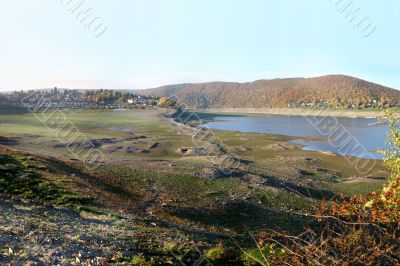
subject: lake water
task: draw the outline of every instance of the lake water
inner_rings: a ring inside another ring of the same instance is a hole
[[[385,144],[387,137],[388,126],[373,118],[322,117],[288,116],[280,115],[267,115],[263,116],[226,116],[216,117],[214,121],[208,122],[204,126],[211,129],[227,130],[271,134],[276,134],[299,137],[291,142],[304,145],[304,150],[321,151],[328,151],[343,156],[351,156],[363,158],[381,159],[382,155],[373,151],[385,148]],[[301,139],[306,137],[323,138],[321,141],[305,141]]]

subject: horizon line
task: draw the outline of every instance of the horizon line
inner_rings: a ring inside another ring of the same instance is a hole
[[[162,87],[178,85],[200,84],[213,83],[235,83],[240,84],[253,83],[259,81],[268,81],[290,79],[312,79],[333,76],[342,76],[350,78],[353,78],[361,80],[381,86],[391,89],[398,90],[400,91],[400,89],[386,85],[377,82],[351,75],[343,74],[324,74],[326,75],[306,76],[281,77],[271,78],[262,78],[256,79],[249,81],[245,81],[241,82],[237,81],[216,80],[196,82],[179,82],[169,83],[157,86],[148,87],[137,89],[127,89],[105,88],[85,88],[57,86],[44,87],[40,88],[32,89],[16,89],[6,90],[2,91],[0,88],[0,93],[9,93],[17,91],[31,91],[48,90],[56,88],[60,89],[75,90],[99,90],[101,89],[106,90],[129,91],[137,91],[155,89]]]

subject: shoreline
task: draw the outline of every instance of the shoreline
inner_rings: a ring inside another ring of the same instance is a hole
[[[196,109],[192,111],[199,112],[213,113],[236,114],[260,114],[283,115],[310,116],[331,116],[338,117],[361,118],[376,118],[383,117],[384,111],[378,110],[344,110],[322,109],[313,109],[291,108],[209,108],[205,109]]]
[[[282,137],[281,142],[293,144],[300,147],[294,148],[297,150],[326,155],[342,158],[356,158],[362,160],[382,161],[383,158],[376,157],[372,158],[370,157],[362,157],[355,155],[343,155],[334,151],[323,149],[307,149],[307,142],[329,142],[328,138],[318,137],[305,137],[293,135],[288,135],[280,133],[267,133],[252,131],[245,131],[229,129],[211,129],[222,132],[238,132],[246,134],[250,134],[280,137]],[[271,113],[260,113],[258,109],[251,112],[239,112],[236,108],[235,112],[230,112],[230,109],[213,109],[198,109],[196,110],[188,109],[190,112],[208,114],[223,114],[225,115],[236,114],[244,116],[248,115],[253,116],[267,114]],[[318,115],[312,112],[318,112],[320,116],[331,116],[352,117],[349,112],[339,115],[335,111],[331,112],[333,110],[307,110],[301,109],[301,111],[308,111],[308,113],[298,114],[278,113],[274,113],[274,115]],[[183,123],[177,120],[176,122],[191,129],[198,127],[204,128],[203,125],[209,122],[216,121],[216,118],[200,118],[200,120],[195,120],[202,122],[194,125],[193,124]],[[362,116],[356,116],[360,118],[372,116],[370,112],[364,112]],[[367,154],[380,154],[375,150],[370,150]],[[383,112],[375,112],[378,114]],[[210,128],[205,127],[209,130]],[[382,114],[379,116],[382,117]]]

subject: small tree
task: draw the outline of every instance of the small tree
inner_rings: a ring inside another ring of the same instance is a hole
[[[391,179],[396,179],[396,177],[400,176],[400,126],[399,121],[395,118],[393,112],[390,110],[388,110],[384,113],[388,120],[389,128],[388,136],[387,147],[386,151],[384,151],[385,156],[384,163],[386,167],[390,170],[391,174],[389,181],[394,181]]]
[[[162,108],[172,108],[176,106],[176,101],[170,98],[166,97],[161,97],[159,100],[157,105]]]

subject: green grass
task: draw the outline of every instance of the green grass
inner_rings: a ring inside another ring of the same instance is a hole
[[[331,186],[333,191],[340,192],[346,195],[363,194],[369,194],[375,191],[380,191],[383,187],[383,183],[375,182],[377,183],[358,182],[360,183],[342,183],[332,184]]]
[[[75,209],[79,209],[88,204],[88,199],[69,192],[53,181],[47,179],[40,174],[40,171],[44,171],[47,170],[47,166],[29,156],[21,156],[6,154],[0,154],[0,193],[7,196],[17,196],[21,198],[68,207]]]
[[[214,227],[218,230],[228,229],[238,233],[246,230],[245,225],[255,230],[261,230],[283,224],[287,230],[299,230],[303,224],[301,216],[292,220],[290,212],[295,211],[303,212],[312,209],[311,204],[306,198],[302,198],[286,192],[275,192],[262,188],[249,186],[246,182],[234,179],[206,179],[200,176],[181,173],[173,173],[158,171],[154,169],[142,170],[133,170],[129,167],[125,166],[108,165],[101,168],[108,176],[112,176],[112,181],[134,195],[141,194],[144,199],[147,193],[154,195],[154,187],[159,192],[160,198],[159,202],[155,202],[154,211],[160,216],[176,222],[187,224],[195,224],[207,228]],[[161,207],[160,203],[168,203],[168,207]]]

